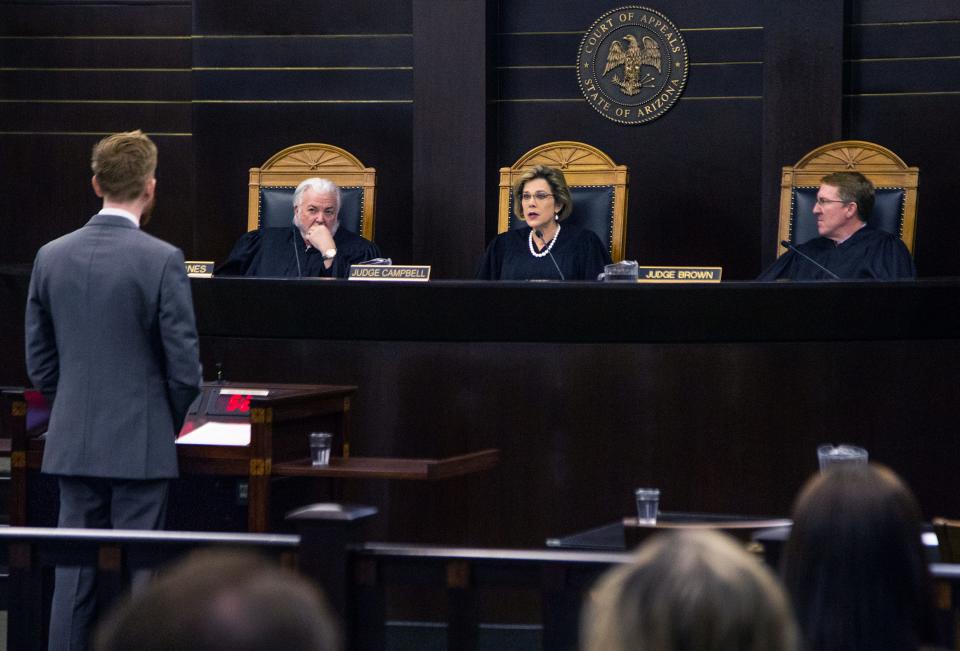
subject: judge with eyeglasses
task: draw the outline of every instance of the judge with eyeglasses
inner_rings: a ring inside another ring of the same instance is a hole
[[[513,187],[513,208],[516,216],[525,222],[525,226],[512,229],[497,236],[488,246],[477,274],[477,280],[595,280],[611,259],[596,234],[565,221],[574,209],[569,189],[561,171],[540,164],[523,174]]]
[[[873,228],[867,222],[874,204],[875,192],[872,182],[859,172],[836,172],[823,177],[812,212],[817,222],[818,237],[801,244],[785,254],[758,277],[759,281],[793,280],[806,281],[849,279],[884,280],[911,279],[917,277],[913,261],[905,244],[896,236]]]

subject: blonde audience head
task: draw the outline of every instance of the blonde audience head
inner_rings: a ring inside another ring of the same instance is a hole
[[[797,633],[790,607],[776,576],[729,537],[713,531],[699,530],[657,535],[640,547],[633,562],[611,569],[597,584],[585,604],[582,622],[581,648],[585,651],[655,650],[660,651],[757,651],[773,649],[792,651],[796,649]]]

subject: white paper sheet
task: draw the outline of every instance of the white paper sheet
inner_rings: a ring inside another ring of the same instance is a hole
[[[214,445],[245,446],[250,444],[251,432],[251,427],[249,423],[238,423],[208,422],[177,439],[176,444],[195,445]]]

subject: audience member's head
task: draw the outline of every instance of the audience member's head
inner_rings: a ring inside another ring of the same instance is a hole
[[[792,599],[805,645],[810,650],[845,649],[914,649],[931,638],[933,613],[930,581],[921,540],[921,517],[917,502],[905,484],[889,469],[874,465],[843,464],[811,478],[800,493],[794,508],[794,524],[783,560],[783,578]]]
[[[280,649],[285,651],[332,650],[341,648],[338,629],[322,596],[313,585],[303,578],[250,554],[208,550],[196,553],[154,581],[147,589],[116,608],[99,627],[95,639],[95,648],[101,651],[168,651],[186,649],[197,651],[254,651]]]
[[[714,531],[699,530],[658,535],[642,545],[633,562],[614,568],[601,578],[585,605],[582,621],[581,647],[586,651],[670,650],[709,651],[792,650],[796,648],[796,628],[788,601],[776,577],[761,563],[730,538]]]

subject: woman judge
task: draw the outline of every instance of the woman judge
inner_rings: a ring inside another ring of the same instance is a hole
[[[611,260],[596,234],[565,221],[573,209],[570,192],[562,173],[554,168],[540,165],[524,173],[513,187],[513,204],[515,215],[526,222],[526,227],[511,229],[497,236],[488,247],[476,276],[481,280],[595,280]]]

